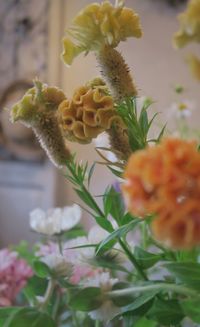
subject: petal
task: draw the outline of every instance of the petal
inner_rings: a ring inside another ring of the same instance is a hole
[[[85,50],[81,47],[77,46],[68,38],[63,38],[63,49],[62,58],[65,64],[67,65],[71,65],[75,57],[79,55],[80,53],[84,51]]]
[[[79,222],[81,218],[81,210],[79,206],[75,204],[74,205],[70,207],[66,207],[63,209],[61,223],[61,227],[63,231],[68,230],[72,228],[79,223]]]

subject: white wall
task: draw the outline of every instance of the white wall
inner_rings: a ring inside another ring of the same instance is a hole
[[[162,117],[164,122],[166,110],[175,97],[172,86],[178,83],[183,84],[187,90],[185,97],[190,98],[195,98],[196,103],[200,100],[199,89],[199,85],[192,78],[184,61],[184,56],[192,47],[179,51],[175,51],[172,46],[172,36],[178,28],[178,24],[176,17],[178,11],[167,6],[164,1],[156,0],[127,0],[126,5],[133,8],[140,14],[144,33],[143,39],[129,39],[127,42],[120,45],[120,50],[123,54],[131,68],[138,86],[141,95],[147,95],[156,100],[155,109],[163,112]],[[80,56],[76,59],[70,68],[66,68],[62,63],[61,74],[62,86],[68,95],[71,95],[74,89],[99,74],[97,64],[93,55],[91,54],[86,57]],[[63,26],[67,27],[75,14],[90,1],[84,0],[65,0],[63,8]],[[92,189],[94,194],[101,194],[107,184],[113,182],[113,177],[103,167],[98,167]],[[72,151],[77,151],[80,159],[92,161],[98,159],[92,145],[88,146],[83,146],[72,143],[70,145]],[[68,182],[61,179],[59,186],[59,200],[61,204],[68,203],[75,200],[76,198]],[[194,113],[194,121],[198,122],[199,112]]]

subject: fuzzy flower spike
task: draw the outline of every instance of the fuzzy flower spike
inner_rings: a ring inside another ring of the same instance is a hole
[[[50,87],[38,81],[35,81],[35,86],[27,91],[23,98],[17,103],[13,107],[11,113],[11,120],[14,122],[18,121],[22,123],[26,126],[32,128],[38,139],[49,157],[56,166],[61,167],[65,164],[66,160],[70,158],[70,152],[66,147],[59,126],[56,115],[56,111],[60,103],[66,98],[63,92],[59,89],[55,87]]]

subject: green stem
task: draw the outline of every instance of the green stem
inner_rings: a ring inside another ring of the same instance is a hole
[[[148,237],[147,226],[145,222],[144,221],[141,225],[142,233],[142,246],[144,250],[147,248],[147,241]]]
[[[156,289],[163,291],[170,291],[185,295],[192,296],[197,296],[198,298],[199,294],[196,291],[188,288],[184,286],[180,285],[166,283],[159,283],[157,284],[144,286],[132,287],[125,289],[107,292],[109,293],[107,294],[113,297],[118,296],[122,296],[138,292],[144,292],[158,290]]]
[[[48,304],[54,290],[56,282],[52,279],[50,279],[48,283],[48,284],[44,297],[43,301],[40,307],[43,310],[45,310]]]
[[[100,327],[100,322],[101,321],[97,320],[95,322],[95,327]]]
[[[76,313],[75,311],[72,311],[72,317],[73,323],[75,327],[79,327],[79,323],[77,318]]]
[[[142,278],[142,279],[147,281],[148,279],[148,278],[143,270],[137,261],[137,260],[126,244],[122,239],[119,239],[119,242],[121,246],[125,252],[127,256],[130,260],[134,266],[138,273]]]
[[[57,239],[58,243],[59,251],[62,256],[63,254],[63,250],[62,243],[62,239],[60,235],[58,235]]]
[[[60,297],[59,290],[57,290],[56,294],[56,298],[54,306],[52,312],[52,318],[55,320],[56,319],[59,306],[60,302]]]

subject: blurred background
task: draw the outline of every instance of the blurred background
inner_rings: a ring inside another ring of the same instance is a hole
[[[84,0],[0,0],[0,52],[1,56],[0,67],[0,246],[18,242],[23,239],[34,241],[36,236],[29,231],[29,212],[35,208],[40,207],[46,209],[57,206],[66,206],[78,201],[70,185],[64,177],[47,159],[31,131],[21,125],[14,125],[9,122],[9,109],[24,93],[32,84],[33,78],[37,77],[44,82],[63,88],[67,95],[71,96],[74,89],[91,79],[99,75],[98,68],[94,55],[82,56],[78,57],[70,68],[64,66],[60,59],[60,54],[62,50],[61,41],[65,29],[78,11],[92,1]],[[143,39],[136,40],[132,39],[120,44],[120,49],[130,67],[139,90],[140,96],[149,96],[155,100],[152,111],[160,111],[158,125],[162,122],[173,121],[169,109],[172,103],[178,100],[174,90],[175,84],[182,84],[185,88],[184,98],[196,103],[196,109],[192,115],[193,124],[198,127],[199,114],[197,105],[200,99],[199,85],[191,76],[185,61],[186,54],[197,51],[196,46],[189,46],[185,49],[180,51],[175,50],[172,45],[172,38],[178,27],[177,14],[184,9],[187,1],[181,0],[126,0],[126,5],[136,10],[140,15],[144,33]],[[104,167],[97,165],[91,188],[93,194],[100,195],[108,184],[115,182],[114,178]],[[92,162],[98,159],[93,144],[82,146],[71,142],[69,146],[73,152],[77,152],[79,160]],[[91,225],[91,219],[84,213],[84,224]]]

